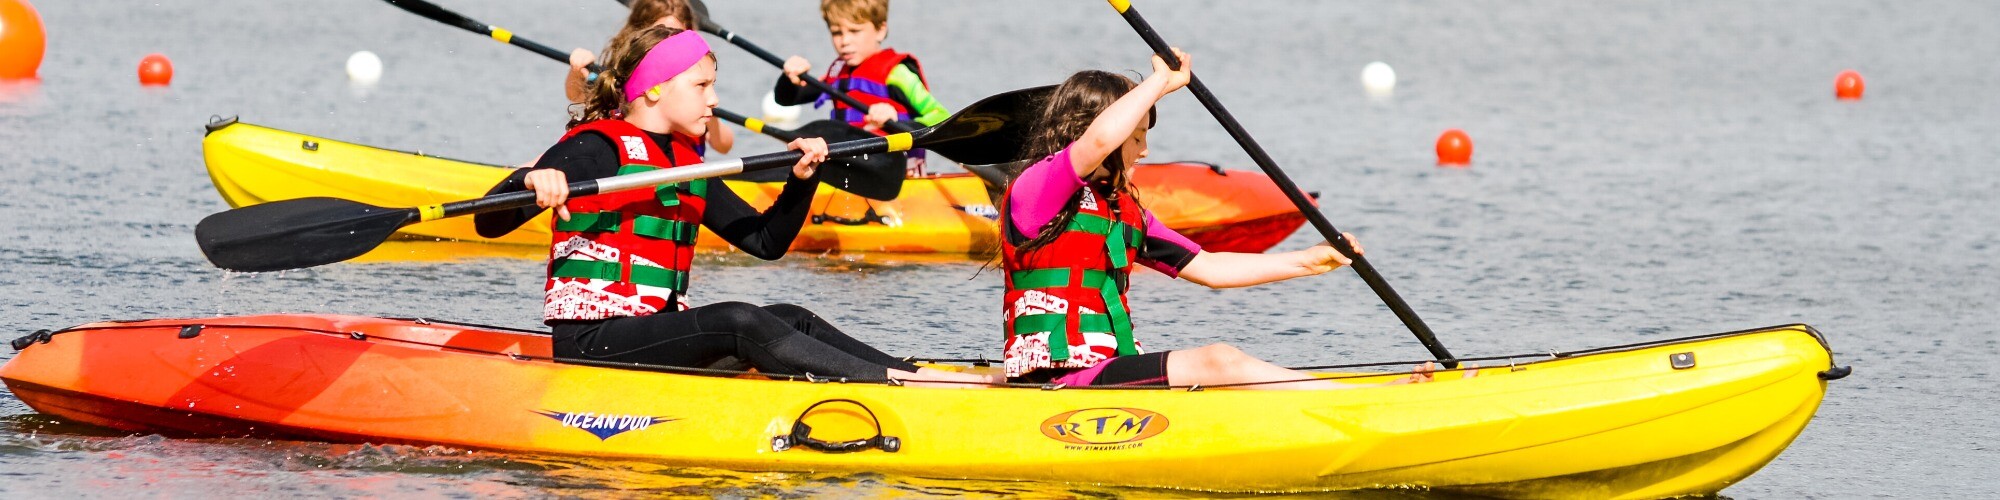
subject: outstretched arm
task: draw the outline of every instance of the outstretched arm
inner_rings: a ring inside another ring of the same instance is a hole
[[[1195,283],[1218,289],[1250,286],[1305,276],[1322,274],[1349,264],[1351,260],[1325,242],[1304,250],[1275,254],[1220,252],[1200,252],[1180,272],[1179,277]],[[1357,255],[1364,251],[1352,234],[1342,233],[1353,244]]]

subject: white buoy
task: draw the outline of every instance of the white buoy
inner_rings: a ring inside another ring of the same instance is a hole
[[[785,128],[793,128],[803,111],[803,106],[786,106],[776,103],[774,93],[767,91],[762,103],[763,121]]]
[[[351,81],[363,84],[373,84],[380,80],[382,72],[382,62],[376,54],[366,50],[353,53],[346,63],[346,70]]]
[[[1385,63],[1377,61],[1366,64],[1362,70],[1361,79],[1367,93],[1373,97],[1386,97],[1392,94],[1396,83],[1396,75],[1393,69]]]

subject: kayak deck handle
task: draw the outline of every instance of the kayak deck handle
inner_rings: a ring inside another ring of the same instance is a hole
[[[42,329],[18,338],[11,341],[11,347],[16,351],[22,351],[34,343],[38,342],[43,343],[49,343],[52,339],[52,332],[46,329]]]
[[[874,449],[879,449],[885,452],[894,453],[900,450],[901,440],[896,437],[883,435],[880,420],[865,404],[849,399],[830,399],[818,402],[808,407],[795,419],[791,430],[788,434],[772,437],[772,451],[783,452],[796,446],[803,447],[826,453],[846,453]],[[828,442],[811,437],[812,427],[804,422],[804,418],[813,410],[829,403],[846,403],[862,409],[869,417],[875,428],[875,435],[869,438],[836,442]]]

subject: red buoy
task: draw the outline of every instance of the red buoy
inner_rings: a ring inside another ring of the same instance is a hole
[[[1860,100],[1866,87],[1862,78],[1855,70],[1845,70],[1838,74],[1835,83],[1835,96],[1841,100]]]
[[[1465,166],[1469,164],[1473,150],[1473,144],[1468,135],[1460,129],[1448,129],[1439,136],[1435,146],[1439,165],[1456,166]]]
[[[45,32],[38,14],[34,8],[24,0],[0,0],[0,79],[14,79],[35,78],[46,47]]]
[[[164,86],[169,84],[173,76],[173,69],[170,60],[162,54],[154,53],[144,57],[140,63],[138,70],[138,75],[140,83],[147,86]]]

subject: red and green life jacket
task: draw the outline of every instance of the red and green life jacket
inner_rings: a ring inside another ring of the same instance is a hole
[[[704,178],[674,184],[570,199],[567,204],[572,216],[566,221],[552,216],[552,241],[544,313],[545,320],[598,320],[676,310],[688,286],[688,275],[710,183]],[[605,136],[622,154],[619,175],[700,163],[700,157],[694,150],[697,138],[675,135],[669,149],[660,148],[646,132],[623,120],[599,120],[580,125],[567,132],[563,140],[588,132]]]
[[[1006,287],[1003,304],[1008,372],[1011,377],[1042,368],[1085,368],[1112,357],[1139,354],[1125,300],[1129,272],[1143,242],[1143,210],[1125,196],[1111,196],[1101,201],[1095,189],[1087,187],[1079,192],[1077,213],[1051,242],[1024,253],[1007,238],[1001,238]],[[1017,348],[1016,343],[1047,332],[1046,360],[1038,348],[1029,353]]]

